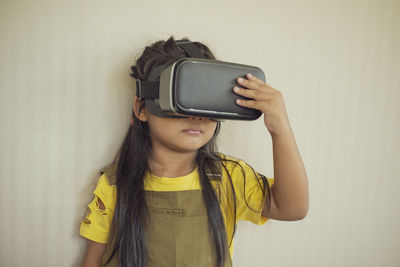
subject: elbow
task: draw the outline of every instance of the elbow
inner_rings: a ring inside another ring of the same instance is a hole
[[[296,216],[296,220],[301,220],[305,219],[308,213],[308,206],[307,208],[298,213],[297,218]]]
[[[306,200],[306,201],[303,202],[303,206],[302,204],[298,209],[298,220],[302,220],[303,219],[307,216],[309,209],[309,201],[308,196]]]
[[[279,219],[279,220],[286,221],[297,221],[302,220],[307,216],[308,212],[308,210],[305,210],[301,211],[297,210],[295,213],[294,211],[286,213],[286,215],[282,215]]]
[[[308,213],[308,210],[300,214],[300,217],[299,215],[297,220],[301,220],[305,219]]]
[[[300,213],[290,216],[289,215],[286,219],[286,221],[299,221],[304,219],[307,215],[307,213]]]
[[[308,206],[305,208],[298,208],[294,213],[294,210],[291,214],[293,215],[289,217],[291,217],[291,221],[296,221],[305,219],[308,213]]]

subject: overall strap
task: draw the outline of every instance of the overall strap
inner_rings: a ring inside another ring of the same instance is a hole
[[[219,161],[215,162],[207,162],[204,164],[205,172],[210,181],[222,181],[222,163]]]
[[[115,185],[116,183],[117,165],[116,163],[112,163],[108,165],[101,169],[100,174],[101,176],[104,172],[106,174],[108,181],[110,185]]]

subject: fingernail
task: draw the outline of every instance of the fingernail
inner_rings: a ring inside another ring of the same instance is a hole
[[[248,75],[249,77],[253,77],[252,76],[249,72]]]
[[[239,78],[238,81],[241,82],[243,81],[243,78]]]

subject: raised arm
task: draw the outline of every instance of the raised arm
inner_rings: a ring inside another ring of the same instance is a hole
[[[282,93],[256,77],[248,74],[246,79],[242,79],[238,78],[237,82],[247,88],[235,88],[234,92],[240,95],[250,98],[250,100],[238,100],[236,104],[246,107],[260,110],[264,115],[264,122],[272,138],[273,146],[274,176],[274,183],[271,188],[272,195],[271,210],[271,214],[266,214],[266,208],[265,206],[262,215],[277,220],[291,221],[303,219],[308,212],[309,202],[309,196],[307,174],[295,141],[295,138],[290,125],[284,102]]]

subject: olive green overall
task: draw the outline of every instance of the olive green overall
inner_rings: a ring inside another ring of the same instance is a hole
[[[187,190],[185,191],[145,191],[146,200],[149,208],[150,224],[149,230],[145,233],[147,240],[146,246],[148,251],[148,263],[146,267],[213,267],[216,263],[216,257],[215,246],[210,236],[207,211],[201,190]],[[102,262],[102,266],[113,267],[118,267],[117,253],[112,259],[108,265],[104,265],[106,260],[113,250],[109,242],[107,245]],[[111,166],[103,169],[109,179],[110,183],[115,184],[116,177],[115,172],[115,166]],[[232,267],[232,262],[230,254],[228,250],[224,267]]]

